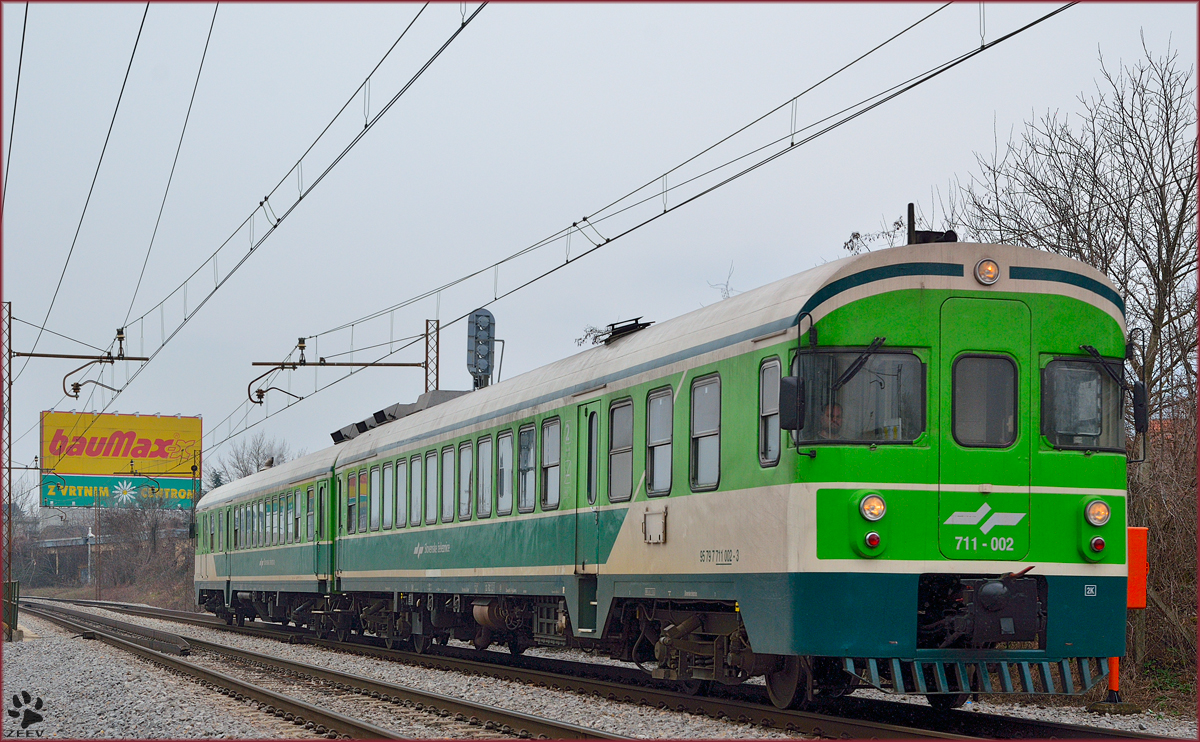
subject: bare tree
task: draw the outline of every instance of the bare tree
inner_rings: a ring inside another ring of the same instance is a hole
[[[980,171],[963,190],[965,228],[978,241],[1024,245],[1066,255],[1098,268],[1112,279],[1126,303],[1127,324],[1144,332],[1145,355],[1132,360],[1133,368],[1148,386],[1152,414],[1171,413],[1195,390],[1196,288],[1196,212],[1197,166],[1196,103],[1193,69],[1179,70],[1177,52],[1156,58],[1146,49],[1146,58],[1113,74],[1102,64],[1096,95],[1079,97],[1084,109],[1075,128],[1070,118],[1053,112],[1027,124],[1019,139],[989,158],[976,155]]]
[[[1194,669],[1196,601],[1196,474],[1197,232],[1197,103],[1193,68],[1180,69],[1177,52],[1156,58],[1142,43],[1146,58],[1113,73],[1103,63],[1095,95],[1079,97],[1084,109],[1075,120],[1053,111],[1026,125],[1019,137],[988,157],[976,155],[980,172],[961,191],[965,231],[978,241],[1019,244],[1072,257],[1105,272],[1125,300],[1127,326],[1145,350],[1130,362],[1148,388],[1151,418],[1149,456],[1132,473],[1128,486],[1128,523],[1150,528],[1150,611],[1132,613],[1132,655],[1137,667],[1147,660]]]
[[[276,466],[303,454],[302,450],[293,455],[289,444],[285,440],[267,439],[264,433],[260,432],[248,439],[243,439],[235,444],[212,465],[206,466],[205,483],[209,490],[257,472],[269,462]]]

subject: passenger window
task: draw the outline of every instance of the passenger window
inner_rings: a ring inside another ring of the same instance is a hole
[[[431,451],[426,454],[425,465],[426,470],[425,505],[425,524],[433,524],[437,522],[438,506],[437,498],[438,494],[438,455],[436,451]]]
[[[410,464],[410,525],[417,526],[421,524],[422,480],[422,459],[420,455],[412,457]]]
[[[524,513],[532,512],[534,508],[536,474],[535,443],[536,436],[534,427],[530,425],[520,428],[518,441],[519,449],[519,470],[518,474],[519,490],[518,511]]]
[[[442,449],[442,464],[441,521],[445,523],[454,522],[456,486],[455,480],[456,470],[454,459],[455,450],[452,446]]]
[[[347,518],[344,526],[347,533],[355,533],[357,522],[357,477],[355,473],[351,473],[347,474],[346,507]]]
[[[294,538],[294,494],[289,494],[286,499],[286,543],[292,543]]]
[[[269,526],[270,530],[269,545],[273,546],[278,544],[279,527],[278,514],[279,510],[278,505],[278,497],[274,496],[268,501],[269,511]]]
[[[492,508],[492,442],[491,437],[479,439],[478,446],[478,462],[477,485],[478,493],[477,514],[480,519],[490,517]]]
[[[360,471],[358,484],[359,490],[359,518],[358,531],[363,532],[368,530],[370,511],[370,507],[369,500],[374,498],[374,493],[368,489],[368,473],[365,469]]]
[[[671,487],[672,444],[673,426],[673,392],[671,386],[650,392],[647,405],[647,484],[648,494],[652,496],[669,494]]]
[[[315,538],[315,534],[314,489],[310,486],[307,490],[306,512],[307,538],[307,542],[313,542]]]
[[[473,460],[471,443],[469,441],[461,445],[459,452],[459,483],[458,517],[460,521],[470,520],[471,514]]]
[[[560,423],[558,418],[544,422],[542,428],[542,468],[541,483],[542,501],[541,505],[543,510],[553,510],[559,506],[560,498],[560,450],[561,446]]]
[[[719,481],[720,427],[720,379],[714,375],[695,381],[692,386],[691,415],[691,484],[693,489],[715,489]]]
[[[381,522],[382,499],[380,483],[380,469],[374,466],[370,471],[370,530],[375,531],[380,530]]]
[[[389,463],[384,465],[382,472],[382,528],[389,529],[392,527],[394,507],[393,473],[391,464]]]
[[[395,492],[396,498],[395,521],[395,528],[405,527],[405,515],[408,511],[406,493],[408,481],[407,476],[407,462],[403,460],[396,461],[395,474]]]
[[[1012,444],[1018,435],[1016,418],[1017,368],[1012,360],[1003,356],[964,356],[955,361],[953,368],[952,424],[955,441],[966,447],[1004,448]]]
[[[780,457],[780,440],[779,393],[781,369],[780,361],[775,357],[764,362],[760,369],[759,420],[759,460],[761,466],[767,467],[776,465]]]
[[[497,515],[507,515],[512,512],[513,502],[513,437],[511,432],[506,432],[499,435],[497,440],[498,452],[497,471],[498,477],[497,482],[498,492]]]
[[[609,501],[614,502],[629,500],[632,492],[633,407],[631,399],[612,404],[610,408],[609,459]]]

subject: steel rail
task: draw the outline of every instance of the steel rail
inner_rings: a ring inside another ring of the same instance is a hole
[[[893,738],[965,738],[1164,739],[1160,736],[1103,727],[1095,727],[968,711],[939,711],[915,704],[871,699],[843,698],[827,713],[780,710],[766,704],[734,699],[703,697],[607,680],[577,676],[443,654],[420,654],[359,643],[345,643],[315,638],[311,633],[280,627],[232,627],[217,618],[202,614],[109,603],[111,610],[199,625],[220,630],[237,631],[292,642],[301,637],[318,646],[451,671],[468,672],[556,689],[567,689],[612,700],[643,704],[769,726],[782,730],[826,736]],[[587,665],[593,671],[620,669],[604,665]],[[840,711],[858,718],[832,715]],[[94,606],[95,601],[70,601]]]
[[[519,736],[546,737],[554,739],[605,739],[620,740],[632,738],[574,724],[535,716],[499,707],[487,705],[352,674],[229,646],[192,637],[178,637],[193,647],[297,675],[312,677],[332,684],[336,687],[354,689],[372,697],[397,702],[409,702],[420,708],[495,724],[499,731]],[[137,630],[162,634],[152,629],[55,606],[54,610],[69,613],[81,620],[95,619],[115,628],[127,631]],[[200,625],[208,622],[195,620],[203,617],[198,614],[171,611],[183,620]],[[271,633],[277,639],[281,633],[290,638],[293,633],[268,630],[262,634]],[[218,621],[214,628],[231,628]],[[140,609],[138,614],[148,614],[153,612]]]
[[[282,671],[315,678],[363,692],[374,698],[396,701],[408,701],[436,712],[440,711],[470,719],[494,721],[506,734],[509,730],[520,736],[547,737],[553,739],[605,739],[620,740],[632,738],[578,725],[535,716],[499,707],[476,703],[466,700],[321,667],[194,638],[188,636],[187,641],[196,647],[249,662],[261,664]]]
[[[153,650],[122,638],[106,631],[89,626],[80,620],[66,617],[44,607],[25,606],[26,611],[71,630],[95,637],[114,647],[128,651],[143,658],[195,678],[206,684],[214,686],[225,695],[241,696],[258,702],[277,715],[283,712],[284,718],[289,714],[299,722],[312,722],[319,734],[323,728],[358,739],[407,739],[389,730],[292,698],[176,657]]]

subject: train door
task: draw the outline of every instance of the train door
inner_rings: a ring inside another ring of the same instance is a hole
[[[938,415],[940,424],[939,548],[948,559],[1005,561],[1023,559],[1028,552],[1030,527],[1030,451],[1039,431],[1031,429],[1031,391],[1034,368],[1030,345],[1030,314],[1027,305],[1017,301],[952,297],[942,304]]]
[[[577,437],[575,471],[575,511],[576,529],[574,570],[578,590],[577,605],[572,612],[575,631],[591,634],[596,629],[596,596],[599,550],[600,461],[601,429],[601,402],[593,401],[577,407]]]

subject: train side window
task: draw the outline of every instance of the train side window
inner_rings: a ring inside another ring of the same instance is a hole
[[[469,521],[471,516],[473,457],[472,443],[468,441],[460,445],[459,452],[459,478],[458,487],[459,491],[458,506],[458,516],[460,521]]]
[[[543,510],[549,510],[558,509],[561,491],[560,466],[561,444],[560,422],[558,418],[543,422],[542,431],[541,506]]]
[[[393,473],[391,462],[384,464],[382,471],[382,518],[381,527],[388,530],[392,527],[394,507]]]
[[[379,530],[381,526],[381,513],[384,497],[381,488],[380,471],[379,467],[372,467],[370,471],[370,528],[373,532]]]
[[[1013,444],[1017,436],[1017,367],[1010,358],[1003,356],[980,356],[974,355],[957,358],[953,366],[952,427],[955,441],[965,447],[1005,448]]]
[[[438,451],[431,451],[426,454],[425,463],[426,472],[425,501],[425,523],[428,525],[437,523],[438,507]]]
[[[511,431],[506,431],[498,436],[497,441],[498,452],[497,459],[497,486],[498,492],[497,515],[511,515],[513,504],[513,436]]]
[[[519,469],[518,474],[518,512],[523,513],[533,512],[535,497],[535,486],[537,475],[535,452],[536,430],[534,426],[528,425],[519,429],[518,436],[519,455],[518,460]]]
[[[303,494],[301,490],[297,490],[294,494],[293,498],[294,502],[293,523],[294,541],[298,543],[302,541],[301,518],[301,512],[303,504]]]
[[[421,455],[416,455],[411,459],[410,466],[410,524],[418,527],[421,523],[422,481],[422,459]]]
[[[274,545],[279,545],[284,543],[284,529],[285,525],[283,515],[283,511],[286,504],[286,496],[279,495],[274,498],[274,503],[273,522],[275,531],[274,540]]]
[[[671,489],[673,416],[673,391],[670,386],[650,392],[647,404],[647,492],[650,496],[668,495]]]
[[[441,452],[442,461],[441,470],[442,479],[441,494],[441,522],[446,523],[453,522],[455,513],[456,483],[455,451],[454,446],[447,446]]]
[[[347,516],[344,526],[346,533],[354,533],[357,525],[357,474],[352,472],[347,475],[346,504],[346,512]]]
[[[277,545],[277,497],[273,496],[267,500],[267,512],[268,534],[267,545],[272,546]]]
[[[765,361],[760,368],[759,411],[759,462],[762,467],[772,467],[779,463],[780,455],[780,439],[779,395],[781,368],[779,358],[772,358]]]
[[[288,543],[292,543],[297,540],[298,530],[296,527],[296,498],[295,493],[290,493],[287,499],[287,516],[288,520],[287,539]]]
[[[358,528],[359,532],[364,532],[368,530],[370,513],[369,496],[370,492],[368,488],[368,471],[365,469],[359,472],[358,486],[359,490],[358,503],[359,501],[359,519]]]
[[[396,462],[395,469],[395,497],[396,501],[395,516],[394,520],[396,529],[404,527],[406,518],[407,506],[406,490],[407,486],[407,461],[402,459]]]
[[[633,407],[632,400],[627,399],[612,404],[610,408],[609,459],[608,481],[610,502],[626,501],[632,496],[633,424]]]
[[[478,457],[477,486],[478,495],[477,510],[477,517],[482,518],[490,517],[492,509],[492,440],[489,436],[478,440]]]
[[[716,376],[708,376],[693,382],[691,404],[691,485],[693,490],[715,489],[719,482],[720,428],[720,378]]]
[[[315,538],[315,514],[314,510],[315,504],[314,499],[314,488],[311,486],[307,488],[306,507],[305,512],[307,531],[307,542],[313,542]]]
[[[256,503],[257,513],[257,546],[266,546],[266,537],[267,533],[266,526],[266,504],[265,500],[260,500]]]

